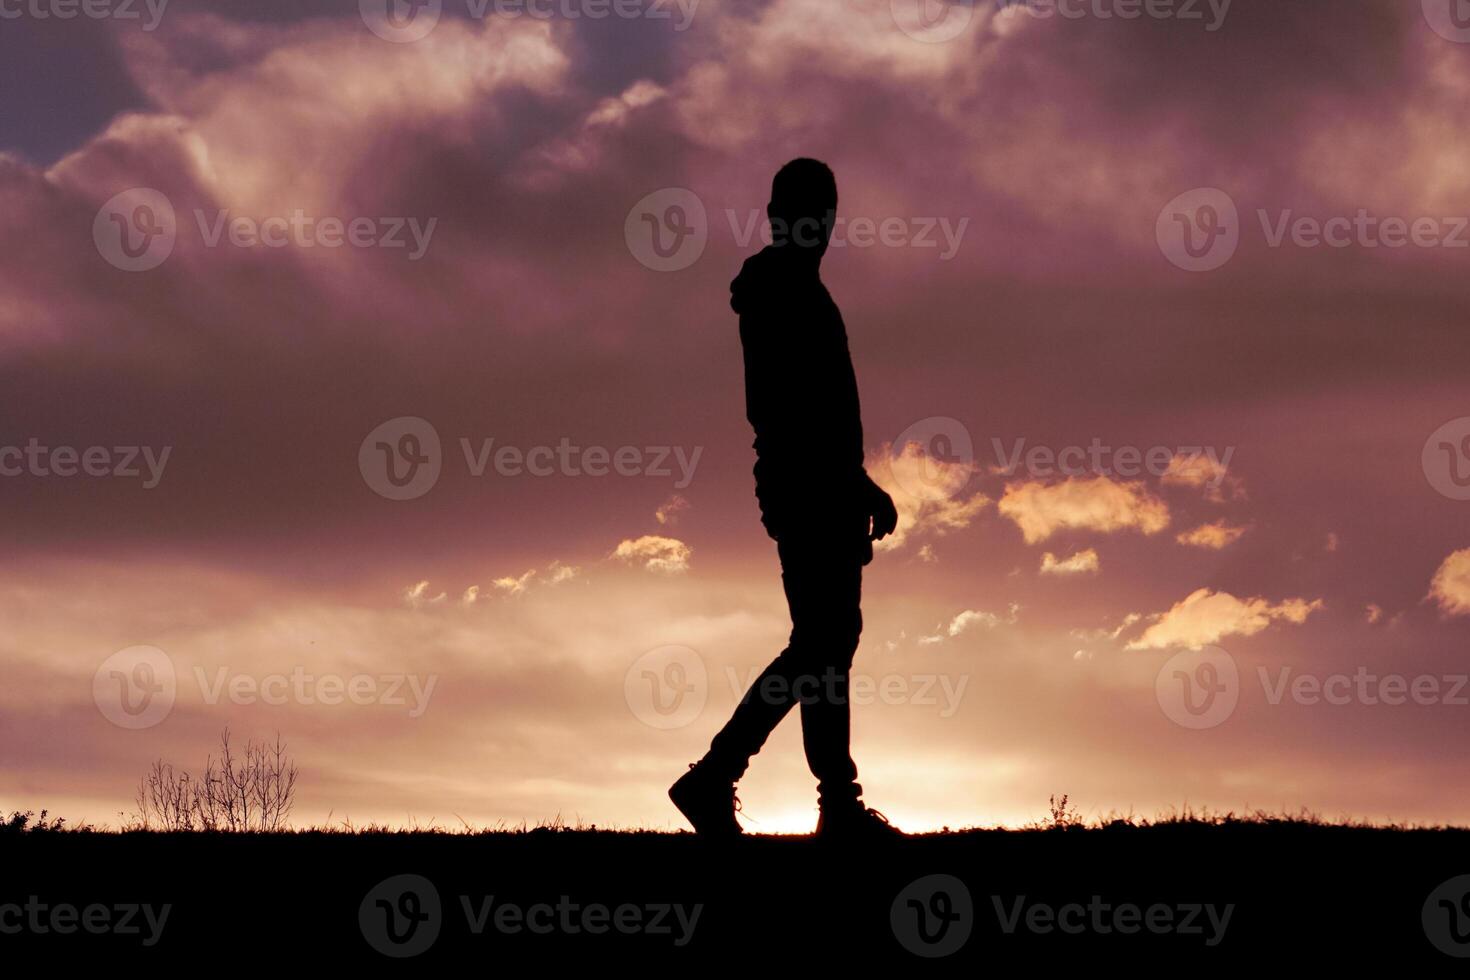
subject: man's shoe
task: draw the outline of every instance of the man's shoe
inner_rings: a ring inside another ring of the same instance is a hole
[[[816,832],[819,838],[831,840],[866,840],[870,841],[897,840],[905,836],[899,829],[893,826],[883,814],[876,810],[864,807],[859,800],[850,804],[821,810]]]
[[[697,834],[713,838],[728,838],[741,836],[742,830],[735,816],[740,807],[733,781],[715,776],[698,763],[690,765],[689,771],[673,784],[669,791],[670,799],[692,826]]]

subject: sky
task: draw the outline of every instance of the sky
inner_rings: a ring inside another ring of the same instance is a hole
[[[1461,740],[1470,716],[1470,335],[1462,321],[1470,296],[1470,31],[1449,1],[1253,3],[1080,0],[1018,4],[858,0],[259,3],[105,1],[65,19],[55,0],[2,0],[0,21],[0,508],[6,559],[0,569],[0,806],[117,824],[154,759],[199,768],[226,727],[235,739],[282,737],[302,768],[293,820],[457,827],[562,819],[606,826],[679,827],[665,794],[789,632],[774,546],[759,526],[730,279],[760,245],[771,174],[790,157],[818,156],[837,173],[840,225],[821,272],[845,319],[861,391],[869,472],[896,497],[902,521],[865,573],[853,746],[867,800],[905,829],[1027,823],[1064,792],[1085,816],[1264,809],[1378,821],[1470,822]],[[779,729],[740,786],[748,830],[806,832],[816,815],[795,718]]]

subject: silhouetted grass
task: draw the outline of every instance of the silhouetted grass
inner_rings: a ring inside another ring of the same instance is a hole
[[[380,954],[365,938],[361,909],[381,888],[407,874],[430,883],[439,901],[443,933],[416,964],[444,969],[470,958],[513,953],[539,965],[626,962],[641,967],[670,956],[728,966],[737,952],[753,972],[810,959],[913,965],[891,922],[898,896],[937,875],[959,883],[973,918],[974,935],[952,961],[972,973],[992,966],[997,949],[1038,969],[1107,961],[1163,965],[1175,972],[1198,965],[1320,969],[1371,951],[1442,966],[1421,925],[1421,911],[1433,890],[1470,871],[1470,836],[1464,828],[1326,820],[1314,813],[1220,812],[1185,807],[1159,815],[1109,814],[1085,820],[1060,796],[1045,819],[1020,828],[948,828],[882,845],[839,845],[800,835],[755,835],[723,847],[681,831],[604,826],[558,817],[542,823],[411,822],[407,827],[333,819],[323,825],[248,832],[75,827],[46,813],[12,812],[0,825],[0,921],[7,903],[155,903],[172,909],[162,940],[144,950],[126,935],[3,935],[0,943],[49,958],[102,957],[111,967],[137,956],[183,964],[214,960],[227,948],[294,949],[292,962],[342,966],[381,962]],[[471,928],[467,910],[488,899],[527,907],[566,900],[607,906],[671,903],[704,909],[692,941],[678,948],[650,934],[546,936]],[[1207,945],[1194,936],[1005,928],[1002,911],[1019,903],[1084,906],[1096,901],[1142,907],[1206,904],[1234,910],[1222,943]]]

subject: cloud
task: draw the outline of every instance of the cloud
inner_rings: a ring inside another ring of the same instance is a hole
[[[893,534],[875,544],[876,550],[889,551],[902,548],[913,535],[931,534],[939,536],[968,527],[992,500],[981,491],[967,496],[962,492],[978,469],[974,462],[962,460],[947,460],[931,457],[918,443],[907,443],[895,454],[892,444],[885,444],[879,452],[868,459],[868,470],[873,480],[892,497],[900,518]]]
[[[964,610],[953,617],[947,627],[941,626],[936,633],[919,637],[918,642],[922,645],[934,645],[942,642],[947,638],[954,638],[973,628],[993,629],[1003,623],[1014,624],[1018,620],[1021,607],[1019,603],[1013,601],[1008,607],[1005,619],[992,612],[977,610]]]
[[[1196,649],[1231,635],[1250,636],[1265,630],[1274,620],[1302,625],[1311,613],[1324,608],[1323,600],[1287,599],[1275,604],[1259,597],[1242,600],[1229,593],[1200,588],[1157,618],[1141,636],[1126,645],[1129,650],[1162,649],[1180,646]]]
[[[681,573],[687,571],[692,549],[686,544],[676,539],[653,535],[646,535],[635,539],[626,539],[619,544],[613,553],[613,557],[654,572],[667,573]]]
[[[525,592],[537,571],[531,568],[519,576],[504,576],[494,579],[491,584],[496,589],[510,595],[517,595]]]
[[[1009,484],[998,506],[999,512],[1013,521],[1020,529],[1026,542],[1032,544],[1042,541],[1059,531],[1067,529],[1091,530],[1105,533],[1134,528],[1147,535],[1159,532],[1168,525],[1170,517],[1167,505],[1139,482],[1117,482],[1106,476],[1072,478],[1050,485],[1036,481]]]
[[[1433,599],[1445,614],[1451,616],[1470,615],[1470,547],[1454,552],[1444,559],[1434,575],[1428,597]]]
[[[1058,560],[1052,552],[1043,553],[1040,569],[1040,573],[1063,576],[1098,572],[1100,565],[1099,556],[1093,548],[1078,552],[1063,560]]]
[[[1377,624],[1382,620],[1384,613],[1383,607],[1375,603],[1369,603],[1365,605],[1364,616],[1366,622],[1371,625]]]
[[[655,518],[660,525],[667,525],[678,524],[679,514],[689,509],[690,505],[686,498],[678,494],[673,494],[655,510]]]
[[[492,581],[492,587],[508,595],[520,595],[538,581],[547,586],[554,586],[569,580],[577,575],[580,571],[579,567],[564,565],[558,560],[554,560],[541,572],[531,568],[519,576],[502,576]]]
[[[522,595],[537,582],[547,586],[555,586],[576,577],[581,571],[579,567],[566,565],[555,559],[541,571],[530,569],[519,575],[506,575],[491,580],[491,586],[495,591],[508,596]],[[447,598],[447,592],[429,595],[429,580],[422,580],[403,590],[404,601],[413,608],[444,603]],[[467,607],[476,605],[482,597],[482,587],[476,583],[465,587],[459,601],[461,606]]]
[[[1238,541],[1248,530],[1248,526],[1228,524],[1223,518],[1180,533],[1175,538],[1181,544],[1213,550],[1221,550]]]
[[[1143,618],[1140,613],[1130,612],[1124,616],[1119,625],[1113,629],[1101,628],[1090,630],[1073,629],[1070,634],[1075,638],[1088,641],[1115,640],[1124,632]]]
[[[1231,499],[1241,500],[1246,497],[1245,482],[1228,474],[1228,461],[1232,452],[1227,451],[1224,460],[1217,459],[1212,450],[1210,453],[1178,454],[1172,457],[1160,480],[1163,485],[1196,488],[1203,488],[1206,498],[1214,502],[1224,502],[1227,489]]]
[[[559,560],[555,560],[546,568],[544,579],[549,585],[557,585],[570,580],[580,574],[581,570],[578,566],[563,565]]]
[[[403,590],[403,599],[411,608],[418,608],[426,604],[435,604],[443,602],[447,597],[447,593],[441,592],[433,596],[428,595],[429,580],[421,580]]]

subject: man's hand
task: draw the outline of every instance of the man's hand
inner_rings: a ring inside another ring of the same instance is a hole
[[[890,495],[875,484],[869,479],[870,497],[869,507],[872,519],[871,540],[880,540],[894,532],[898,522],[898,513]]]

